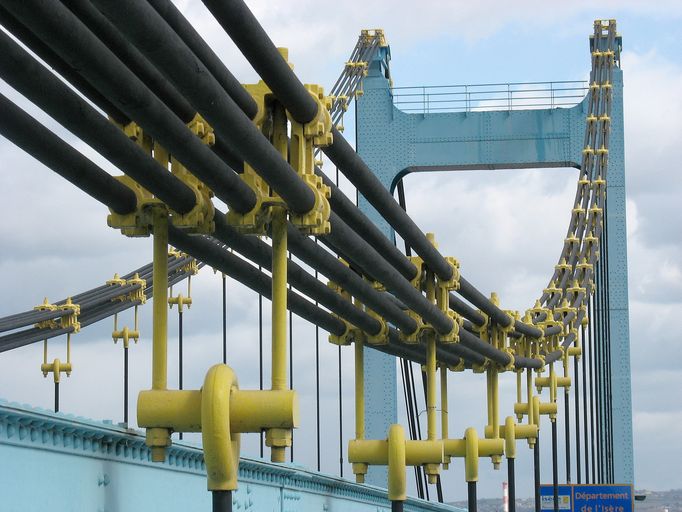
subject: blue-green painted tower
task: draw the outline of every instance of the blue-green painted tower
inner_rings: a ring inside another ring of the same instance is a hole
[[[459,112],[434,113],[425,102],[423,112],[405,113],[395,106],[388,72],[389,48],[383,48],[370,64],[363,86],[364,93],[357,101],[357,150],[368,165],[387,188],[392,190],[401,176],[411,172],[465,170],[562,167],[580,167],[585,131],[586,99],[571,108],[510,108],[494,111],[473,111],[466,106]],[[616,483],[632,483],[634,479],[633,457],[627,260],[622,71],[617,57],[613,77],[612,117],[607,184],[608,208],[608,268],[612,395],[614,478]],[[396,360],[375,351],[366,351],[365,359],[366,436],[378,439],[386,438],[388,425],[397,421]],[[361,196],[359,205],[387,235],[392,236],[392,229]],[[386,485],[386,469],[371,467],[367,481],[377,485]]]

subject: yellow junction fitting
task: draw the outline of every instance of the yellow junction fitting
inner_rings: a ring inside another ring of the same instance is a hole
[[[367,465],[374,465],[385,466],[389,464],[389,443],[388,439],[382,440],[359,440],[349,440],[348,451],[348,458],[350,463],[361,463]],[[408,466],[415,466],[429,464],[438,465],[443,462],[444,446],[443,441],[439,440],[434,441],[422,440],[404,440],[404,464]],[[397,427],[402,429],[401,425],[391,425]]]
[[[208,477],[208,490],[234,490],[237,486],[237,470],[239,458],[239,433],[259,432],[264,429],[289,430],[299,425],[299,409],[296,392],[289,390],[239,390],[235,373],[227,366],[219,363],[208,370],[202,390],[149,390],[140,392],[137,405],[138,425],[147,428],[147,439],[153,450],[170,444],[164,433],[171,431],[180,432],[201,432]]]
[[[478,481],[478,461],[479,457],[499,455],[500,456],[504,454],[504,439],[480,439],[476,431],[473,427],[468,427],[465,432],[464,438],[460,439],[443,439],[444,455],[447,457],[455,457],[464,458],[465,466],[465,478],[467,482]]]
[[[389,427],[387,446],[388,482],[388,498],[392,501],[402,501],[406,500],[406,449],[404,429],[400,425],[394,424]]]

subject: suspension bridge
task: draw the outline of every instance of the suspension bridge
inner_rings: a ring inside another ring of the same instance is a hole
[[[337,82],[326,92],[321,84],[301,84],[285,50],[277,47],[242,0],[202,0],[262,80],[243,85],[170,0],[1,0],[0,75],[6,83],[124,173],[113,177],[3,95],[0,131],[5,138],[109,209],[101,221],[125,237],[153,237],[151,263],[55,302],[48,300],[0,319],[0,353],[42,343],[42,373],[54,381],[54,411],[0,401],[0,485],[4,510],[107,510],[383,510],[444,511],[442,483],[451,465],[464,464],[469,511],[476,511],[479,467],[486,459],[507,475],[510,512],[515,510],[515,458],[524,446],[533,450],[536,511],[542,510],[541,483],[551,483],[551,509],[559,510],[560,483],[633,485],[625,213],[621,39],[614,20],[596,20],[584,59],[590,80],[413,88],[394,86],[390,72],[391,50],[382,30],[363,30]],[[423,233],[408,213],[403,178],[413,172],[568,167],[578,168],[575,199],[567,216],[568,230],[546,286],[524,312],[508,309],[497,295],[480,292],[455,257],[438,251],[438,233]],[[354,374],[354,436],[341,453],[352,465],[352,479],[320,473],[319,363],[317,359],[317,470],[293,465],[293,441],[301,416],[291,361],[292,313],[316,326],[317,348],[321,332],[342,352],[353,354]],[[222,279],[224,312],[226,275],[258,293],[261,316],[264,298],[271,301],[271,342],[240,340],[260,351],[260,387],[243,389],[228,356],[227,317],[223,316],[222,360],[207,369],[200,389],[183,387],[183,312],[192,305],[191,277],[212,267]],[[77,365],[71,358],[71,345],[87,342],[88,326],[113,317],[112,338],[124,347],[123,424],[68,416],[68,404],[60,403],[60,387]],[[448,412],[449,374],[485,373],[487,423],[453,433]],[[139,308],[152,308],[152,356],[148,389],[129,397],[129,346],[140,339]],[[169,308],[178,309],[179,387],[169,387]],[[356,150],[343,136],[344,113],[356,102]],[[260,458],[240,453],[241,434],[260,435]],[[500,378],[516,384],[516,399],[508,404],[500,400]],[[340,173],[359,191],[350,199],[339,187]],[[540,437],[552,453],[550,466],[540,464]],[[263,351],[269,351],[271,382],[263,380]],[[398,423],[399,396],[405,401],[406,425]],[[200,446],[182,440],[189,432],[201,434]],[[423,432],[419,417],[420,400],[425,404],[426,428]],[[118,315],[132,310],[133,323],[127,326]],[[558,446],[558,428],[563,427],[565,446]],[[64,346],[64,360],[50,357]],[[559,451],[566,465],[559,478]]]

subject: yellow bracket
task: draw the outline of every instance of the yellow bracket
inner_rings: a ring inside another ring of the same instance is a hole
[[[209,490],[235,490],[237,486],[237,475],[240,447],[240,433],[259,432],[265,429],[289,429],[297,427],[299,423],[297,394],[292,390],[239,391],[236,375],[228,365],[219,364],[209,368],[201,390],[149,390],[140,392],[137,412],[138,424],[149,431],[201,432],[207,473]]]
[[[444,453],[446,457],[458,457],[464,459],[465,467],[465,478],[467,482],[476,482],[478,479],[478,473],[479,457],[503,456],[504,452],[504,440],[500,438],[496,439],[480,439],[475,428],[471,427],[466,429],[463,439],[443,439]]]
[[[348,450],[348,460],[352,463],[357,482],[362,483],[369,465],[388,466],[388,498],[393,501],[402,501],[406,499],[406,477],[405,472],[407,466],[432,465],[436,467],[444,462],[444,443],[440,440],[407,440],[402,425],[394,424],[390,426],[387,439],[381,440],[371,440],[357,439],[349,441]],[[430,478],[431,484],[434,480]]]
[[[190,233],[211,234],[214,230],[214,208],[211,201],[212,193],[209,188],[188,171],[176,160],[171,158],[168,152],[144,132],[141,127],[132,122],[124,126],[116,123],[128,137],[136,142],[165,169],[170,168],[172,173],[194,192],[196,202],[195,206],[190,212],[183,214],[170,211],[173,225]],[[151,220],[148,213],[149,208],[163,203],[130,177],[124,175],[114,177],[135,192],[137,207],[135,211],[127,214],[119,214],[111,210],[107,218],[107,222],[110,227],[121,230],[123,235],[131,237],[148,237],[151,233]],[[214,144],[215,139],[212,128],[197,114],[187,126],[208,145]]]
[[[316,118],[305,124],[299,123],[289,116],[277,102],[272,92],[262,80],[255,84],[249,84],[244,86],[258,105],[258,111],[253,121],[259,129],[276,147],[314,194],[315,200],[311,210],[303,214],[290,213],[290,222],[295,225],[304,233],[310,235],[324,235],[330,232],[329,218],[331,211],[329,204],[331,191],[315,173],[315,149],[331,144],[333,139],[330,111],[332,104],[332,97],[324,95],[323,88],[318,85],[310,84],[304,85],[318,105]],[[283,205],[281,198],[271,193],[269,187],[250,165],[246,161],[241,179],[255,192],[257,199],[254,208],[247,213],[228,212],[227,221],[243,233],[264,234],[271,217],[270,207],[274,204]],[[280,49],[283,58],[288,61],[288,50]],[[288,121],[290,125],[291,140],[288,139]]]

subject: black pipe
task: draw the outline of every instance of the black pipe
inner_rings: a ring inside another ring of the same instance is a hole
[[[253,119],[257,113],[258,107],[254,100],[237,79],[232,75],[212,49],[173,3],[169,0],[147,0],[190,49],[201,61],[223,88],[233,99],[241,109],[249,118]]]
[[[89,0],[62,0],[62,3],[68,7],[131,71],[146,84],[155,95],[162,101],[185,123],[191,122],[196,112],[191,106],[152,64],[131,44],[122,35],[103,14],[99,12]]]
[[[330,146],[324,147],[323,151],[330,159],[348,178],[359,191],[379,213],[424,260],[430,269],[443,280],[449,280],[452,276],[452,268],[414,222],[396,202],[391,194],[373,173],[362,159],[335,128],[332,128],[333,142]]]
[[[297,264],[288,258],[287,265],[288,279],[291,284],[302,292],[340,315],[352,324],[373,335],[379,334],[381,327],[379,321],[371,317],[309,274]],[[214,236],[258,265],[270,270],[272,266],[272,250],[270,246],[256,237],[242,235],[225,221],[222,213],[217,212],[215,219],[216,228]]]
[[[256,200],[254,192],[178,118],[136,76],[64,6],[50,0],[38,0],[28,3],[2,0],[3,5],[42,40],[53,48],[66,62],[79,70],[83,76],[96,87],[167,150],[213,190],[216,195],[238,212],[248,212],[255,206]]]
[[[221,274],[222,278],[222,333],[223,337],[222,342],[222,350],[223,364],[227,364],[227,307],[226,278],[225,273]]]
[[[571,484],[571,468],[570,423],[570,414],[569,393],[568,389],[564,389],[564,415],[565,437],[565,456],[566,478],[566,483]]]
[[[356,205],[338,188],[336,184],[323,173],[317,166],[314,171],[321,177],[325,185],[329,186],[331,191],[329,202],[333,211],[362,238],[373,247],[404,277],[409,280],[413,279],[416,275],[417,269],[413,263],[403,254],[398,249]]]
[[[576,480],[578,484],[582,483],[581,462],[581,446],[580,423],[580,391],[579,368],[579,360],[574,357],[574,404],[575,428]],[[581,328],[581,351],[582,349],[581,359],[584,359],[584,335],[585,329],[583,325]]]
[[[477,494],[476,481],[467,481],[468,499],[467,501],[468,505],[468,512],[477,512]]]
[[[264,81],[292,115],[294,119],[301,123],[306,123],[310,121],[316,116],[318,107],[316,103],[300,81],[295,76],[288,65],[257,20],[243,1],[239,0],[203,0],[204,3]]]
[[[178,302],[178,389],[183,391],[183,319],[182,304]],[[183,438],[183,434],[181,431],[179,434],[179,439],[182,440]]]
[[[148,3],[131,0],[93,0],[99,9],[125,34],[150,61],[154,63],[191,103],[213,128],[218,135],[244,160],[248,162],[287,203],[290,210],[296,213],[308,213],[315,205],[315,195],[283,158],[274,146],[268,141],[182,40]],[[312,96],[306,92],[312,102]]]
[[[534,479],[534,498],[535,512],[541,512],[540,483],[541,485],[540,476],[540,454],[539,443],[540,441],[539,432],[538,432],[533,450],[533,457]]]
[[[398,500],[392,500],[391,503],[391,512],[403,512],[404,510],[404,501]]]
[[[553,496],[553,506],[554,512],[558,512],[559,508],[558,495],[558,463],[557,428],[557,424],[556,420],[551,421],[552,441],[552,474]]]
[[[485,323],[485,318],[475,309],[458,297],[453,293],[449,293],[449,307],[479,327],[483,326]]]
[[[136,197],[133,191],[112,177],[25,112],[3,95],[0,95],[0,133],[6,138],[67,180],[117,213],[124,214],[133,212],[136,207]]]
[[[124,125],[129,123],[130,119],[107,99],[75,70],[65,62],[46,44],[39,39],[27,28],[12,16],[4,7],[0,7],[0,23],[41,59],[83,94],[99,108],[117,122]]]
[[[417,328],[417,323],[393,303],[384,299],[373,287],[338,260],[333,255],[317,246],[312,240],[302,234],[292,226],[288,227],[288,241],[290,249],[296,256],[312,267],[317,269],[323,274],[342,288],[361,300],[366,306],[377,312],[404,332],[411,333]]]
[[[231,276],[265,297],[271,299],[271,279],[258,269],[242,259],[232,254],[210,240],[202,237],[190,236],[171,226],[169,232],[169,240],[174,246],[194,256],[224,273]],[[289,308],[302,318],[321,327],[331,333],[337,335],[345,334],[346,327],[343,321],[322,310],[295,292],[288,290],[287,295]]]
[[[226,491],[212,491],[212,512],[232,512],[233,509],[232,504],[232,493],[231,489]]]
[[[124,346],[124,409],[124,423],[126,427],[128,427],[129,411],[129,347]]]
[[[508,473],[507,477],[508,483],[508,512],[516,512],[515,493],[515,458],[507,458],[507,465]]]
[[[330,217],[331,233],[320,240],[327,245],[342,248],[353,248],[353,260],[368,273],[372,275],[379,281],[384,284],[389,291],[393,293],[407,306],[419,314],[428,323],[432,325],[439,333],[448,334],[453,329],[453,321],[418,291],[392,266],[387,263],[380,254],[343,222],[335,213],[331,212]]]
[[[55,381],[54,384],[54,411],[55,413],[59,412],[60,404],[60,402],[59,397],[60,399],[59,390],[60,392],[59,385],[59,381]]]
[[[264,81],[297,121],[304,123],[312,120],[317,113],[317,105],[280,54],[260,24],[242,0],[203,0],[206,5]],[[333,143],[322,149],[337,168],[341,169],[359,191],[404,239],[425,261],[431,270],[443,280],[449,280],[452,275],[452,268],[411,219],[396,203],[392,196],[336,128],[332,127]],[[509,325],[511,319],[501,310],[486,299],[485,305],[481,308],[503,326]],[[535,338],[541,334],[529,329]],[[468,300],[473,300],[463,293]]]

